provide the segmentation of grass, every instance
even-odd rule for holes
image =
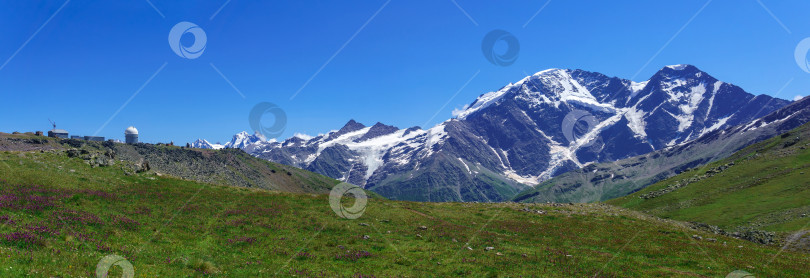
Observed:
[[[810,125],[805,125],[790,132],[745,148],[728,158],[712,163],[706,167],[685,172],[679,175],[652,185],[634,194],[606,202],[608,203],[645,212],[661,217],[687,221],[695,221],[719,226],[726,229],[753,228],[761,230],[783,233],[789,233],[809,228],[810,222],[810,158]],[[639,196],[662,189],[679,181],[701,176],[711,169],[731,163],[735,164],[718,174],[697,181],[655,198],[643,200]]]
[[[810,275],[810,257],[802,253],[782,252],[775,248],[690,230],[680,223],[602,204],[532,204],[426,203],[391,201],[378,198],[370,199],[363,217],[353,220],[340,218],[329,208],[328,195],[291,193],[213,185],[147,174],[125,175],[115,167],[92,168],[79,159],[48,152],[0,152],[0,276],[79,277],[94,276],[96,265],[105,255],[119,254],[133,264],[136,277],[168,276],[255,277],[277,276],[330,277],[421,277],[425,276],[552,277],[723,276],[739,268],[759,276],[805,277]],[[112,275],[120,274],[120,269],[114,266]],[[693,234],[705,240],[692,239]]]

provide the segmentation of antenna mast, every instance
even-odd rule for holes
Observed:
[[[55,128],[56,130],[56,123],[53,121],[49,119],[48,119],[51,124],[52,124],[54,130]]]

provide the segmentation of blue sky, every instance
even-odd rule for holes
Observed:
[[[103,1],[54,1],[0,1],[0,128],[1,132],[49,130],[48,118],[73,134],[104,136],[123,140],[123,130],[131,124],[139,128],[142,141],[184,143],[200,138],[225,142],[238,131],[251,130],[247,115],[260,102],[274,102],[286,112],[288,121],[282,140],[298,132],[315,135],[339,128],[350,118],[369,125],[378,121],[400,127],[431,126],[451,117],[451,111],[473,101],[478,96],[546,68],[579,68],[643,82],[664,65],[686,63],[695,65],[719,79],[739,85],[753,94],[768,94],[787,99],[809,94],[810,76],[797,65],[793,53],[799,41],[810,36],[810,1],[631,1],[479,1],[457,0],[403,1],[175,1],[159,0]],[[173,53],[168,41],[169,30],[182,20],[197,24],[207,35],[206,48],[200,57],[188,60]],[[493,29],[507,30],[520,41],[520,53],[514,64],[507,66],[492,65],[482,54],[481,41]],[[180,42],[188,46],[195,40],[188,34]],[[506,45],[496,44],[496,51],[504,51]]]

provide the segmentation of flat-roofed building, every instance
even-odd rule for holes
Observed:
[[[104,141],[105,139],[104,137],[96,136],[84,136],[84,140],[91,141]]]
[[[55,128],[49,131],[48,132],[48,137],[58,138],[67,139],[69,138],[69,134],[68,131],[60,129],[55,129]]]

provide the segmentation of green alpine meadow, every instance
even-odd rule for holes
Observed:
[[[95,166],[90,162],[107,153],[103,145],[88,142],[78,148],[50,139],[37,139],[34,135],[5,135],[0,146],[28,146],[39,150],[0,152],[0,242],[0,276],[92,277],[103,258],[115,254],[130,263],[136,277],[170,276],[201,277],[534,277],[724,276],[738,270],[764,277],[801,277],[810,274],[810,258],[803,253],[695,229],[689,224],[607,204],[437,203],[390,201],[370,192],[363,215],[355,219],[343,218],[331,209],[327,192],[295,193],[200,182],[165,176],[154,171],[128,172],[133,163],[119,159],[109,166]],[[288,175],[282,166],[248,157],[250,161],[278,170],[273,175],[300,181],[302,187],[320,188],[324,179],[298,172]],[[124,274],[121,265],[110,266],[109,278]],[[184,152],[210,152],[205,150],[157,146]],[[349,208],[356,198],[344,197],[341,204]],[[85,150],[86,156],[68,157],[71,152]],[[327,184],[332,187],[340,182],[331,179]]]

